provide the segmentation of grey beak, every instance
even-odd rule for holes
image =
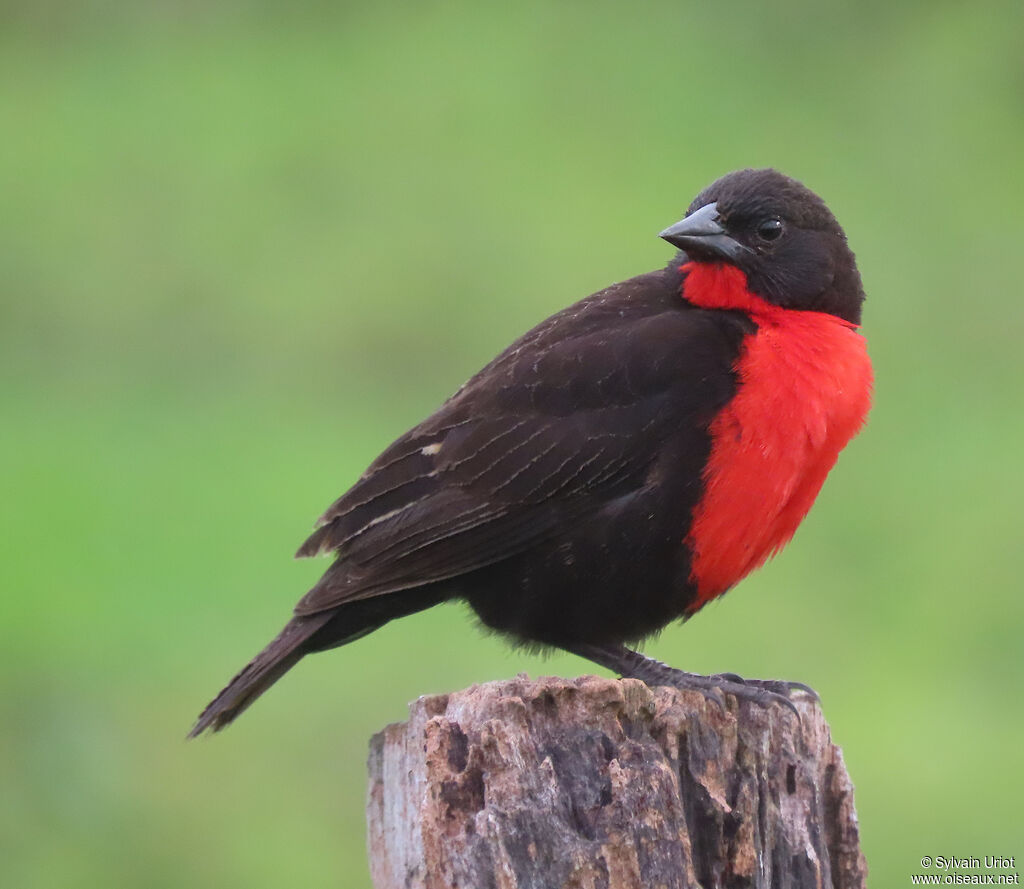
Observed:
[[[710,203],[700,208],[682,220],[659,233],[659,237],[671,244],[694,255],[697,259],[715,259],[733,261],[753,252],[748,248],[731,237],[720,223],[720,217],[716,203]]]

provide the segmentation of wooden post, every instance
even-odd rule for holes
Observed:
[[[372,739],[369,760],[368,841],[372,878],[377,889],[613,889],[781,887],[791,889],[863,889],[866,877],[850,780],[818,705],[795,694],[801,720],[784,707],[741,705],[728,696],[726,710],[697,693],[647,686],[638,680],[520,678],[422,698],[411,704],[409,722],[391,725]]]

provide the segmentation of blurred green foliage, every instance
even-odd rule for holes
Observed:
[[[2,485],[0,589],[0,884],[16,887],[369,885],[362,842],[366,740],[416,696],[526,671],[575,674],[591,667],[566,655],[539,660],[480,633],[455,605],[406,619],[351,647],[305,662],[225,736],[186,745],[181,739],[201,705],[271,636],[323,565],[289,561],[313,519],[381,449],[525,328],[586,293],[668,261],[667,247],[655,237],[709,180],[735,167],[775,165],[823,193],[849,232],[868,288],[865,328],[877,369],[877,403],[868,430],[848,450],[791,549],[685,627],[671,627],[647,650],[682,667],[802,679],[818,688],[853,777],[873,886],[906,885],[922,854],[1021,855],[1022,627],[1022,286],[1024,95],[1021,3],[619,3],[125,4],[5,3],[0,8],[0,389]]]

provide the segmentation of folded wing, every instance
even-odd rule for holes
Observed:
[[[716,334],[704,313],[686,308],[675,292],[637,299],[625,288],[640,278],[580,302],[529,333],[468,382],[439,411],[392,444],[353,487],[322,515],[319,529],[299,548],[300,557],[333,552],[338,558],[317,585],[298,603],[296,614],[309,615],[353,601],[455,577],[513,556],[646,483],[648,472],[675,428],[688,427],[712,414],[720,394],[733,391],[728,367],[720,380],[694,378],[693,367],[709,367],[698,354]]]

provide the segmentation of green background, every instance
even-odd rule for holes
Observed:
[[[646,650],[681,667],[804,680],[817,688],[851,772],[873,887],[906,886],[922,855],[1022,855],[1023,438],[1022,146],[1024,142],[1024,6],[1008,3],[581,3],[262,4],[58,3],[0,5],[0,546],[0,882],[11,887],[367,885],[363,815],[367,739],[417,696],[523,672],[575,675],[592,669],[569,655],[541,660],[479,633],[463,608],[451,605],[403,620],[350,647],[304,662],[225,735],[186,744],[182,738],[202,704],[272,635],[325,564],[290,561],[315,517],[388,442],[425,415],[499,349],[549,313],[609,283],[664,264],[670,252],[654,233],[678,218],[698,189],[731,168],[772,165],[804,180],[829,200],[857,251],[869,298],[864,323],[877,373],[877,403],[865,433],[849,447],[790,550],[686,626],[671,626]]]

